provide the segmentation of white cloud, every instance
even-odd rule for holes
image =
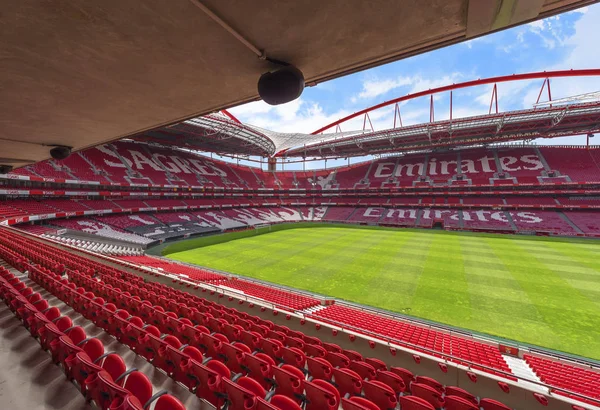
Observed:
[[[395,78],[377,79],[367,79],[362,82],[362,90],[355,96],[350,100],[355,103],[362,99],[371,99],[401,87],[410,86],[408,93],[412,94],[417,92],[424,91],[453,83],[464,78],[464,74],[457,72],[439,77],[428,78],[418,75],[407,77],[403,76]]]
[[[542,67],[547,70],[579,69],[588,68],[595,68],[600,66],[600,53],[597,53],[598,21],[600,18],[600,7],[592,7],[586,12],[575,22],[573,34],[564,40],[564,46],[570,48],[566,55],[561,57],[557,63],[549,67]],[[555,79],[551,81],[552,97],[556,99],[577,95],[600,90],[600,78],[596,77],[575,77],[571,78]],[[523,105],[530,108],[537,98],[541,85],[541,81],[538,87],[530,90],[523,98]],[[547,95],[543,95],[541,101],[547,100]]]
[[[309,133],[323,126],[351,113],[343,109],[329,114],[325,113],[322,107],[318,103],[306,101],[302,97],[289,103],[277,106],[270,106],[262,101],[254,102],[230,109],[230,112],[243,122],[260,127],[281,132],[296,132]]]
[[[544,30],[545,26],[544,20],[537,20],[527,24],[530,27],[531,31],[538,32],[540,32]]]
[[[557,46],[563,45],[567,37],[564,33],[564,26],[559,14],[545,19],[531,22],[526,25],[530,32],[540,39],[544,48],[552,50]],[[517,37],[520,41],[520,40],[518,35]]]
[[[401,76],[394,79],[369,79],[362,82],[362,90],[357,97],[353,97],[353,102],[355,102],[359,99],[370,99],[386,93],[400,87],[412,84],[413,79],[409,77],[403,77]]]

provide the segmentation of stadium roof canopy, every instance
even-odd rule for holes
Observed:
[[[588,133],[600,132],[600,92],[592,93],[555,100],[551,99],[550,78],[600,76],[600,69],[549,71],[517,74],[467,81],[416,92],[363,109],[323,127],[310,134],[277,132],[242,123],[227,111],[206,115],[138,135],[133,139],[155,142],[165,145],[176,145],[192,149],[239,157],[250,156],[296,158],[333,158],[440,149],[500,142],[560,137]],[[489,114],[453,119],[451,102],[450,120],[433,121],[433,95],[454,90],[493,83]],[[543,78],[540,94],[532,109],[498,112],[497,83]],[[398,103],[430,95],[431,105],[430,122],[402,127]],[[370,123],[369,112],[386,108],[394,113],[393,127],[375,130]],[[357,118],[364,125],[362,130],[349,130],[348,123]],[[546,88],[549,100],[540,103],[541,94]],[[496,97],[496,112],[491,111]],[[397,127],[396,115],[400,120]]]
[[[271,58],[294,64],[302,70],[309,85],[516,25],[594,3],[595,0],[375,0],[361,2],[309,0],[191,0],[187,1],[79,0],[40,1],[36,0],[0,0],[0,51],[2,58],[0,65],[0,164],[20,165],[48,158],[51,145],[63,145],[80,149],[162,127],[257,99],[257,79],[272,67],[270,63],[257,57],[256,49]],[[218,23],[210,11],[214,12],[237,37]]]
[[[138,141],[155,142],[165,145],[175,145],[200,151],[212,152],[225,155],[270,157],[288,149],[316,143],[323,140],[324,136],[300,133],[284,133],[261,128],[253,125],[241,123],[226,111],[194,118],[172,125],[140,134],[132,138]],[[327,138],[336,139],[360,134],[359,130],[346,132],[327,133]]]

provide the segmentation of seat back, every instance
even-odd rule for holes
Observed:
[[[132,395],[129,391],[115,383],[107,372],[103,371],[97,374],[98,388],[97,395],[94,395],[93,399],[98,407],[102,410],[108,410],[114,402],[123,402],[127,396]]]
[[[376,380],[364,381],[363,385],[365,396],[366,398],[374,403],[381,409],[395,409],[397,402],[397,396],[395,392],[392,388],[380,381]]]
[[[422,398],[414,396],[401,396],[399,399],[400,406],[402,410],[436,410],[436,408],[432,405]]]
[[[326,354],[325,358],[330,362],[333,367],[344,368],[348,368],[350,365],[350,361],[347,356],[343,355],[345,354],[330,351]]]
[[[276,394],[283,395],[294,399],[295,402],[300,403],[302,402],[304,389],[304,384],[305,380],[304,375],[300,369],[290,365],[284,365],[280,367],[273,367],[272,369],[275,382],[275,390]]]
[[[271,358],[261,353],[258,353],[254,355],[245,355],[245,359],[248,370],[248,375],[252,378],[260,383],[262,387],[266,389],[270,389],[272,385],[272,368],[274,364]]]
[[[369,400],[365,398],[356,396],[357,397],[343,398],[341,399],[342,405],[343,410],[380,410],[379,406]]]
[[[190,363],[190,368],[191,376],[195,381],[195,385],[197,386],[196,395],[200,398],[204,399],[214,406],[219,410],[225,402],[224,388],[222,382],[223,377],[221,373],[192,360]]]
[[[273,359],[281,361],[282,355],[281,350],[283,346],[282,342],[278,340],[274,339],[262,339],[261,343],[261,347],[262,351]]]
[[[467,400],[476,406],[478,406],[478,400],[475,396],[463,389],[455,386],[446,386],[445,388],[445,392],[446,396],[454,396],[461,397]]]
[[[337,389],[328,382],[324,380],[317,379],[310,382],[305,382],[306,402],[305,410],[337,410],[340,403],[340,395]]]
[[[133,371],[128,373],[125,377],[122,377],[116,381],[120,386],[127,390],[132,394],[142,403],[146,403],[152,396],[153,389],[152,384],[148,378],[145,374],[139,371]]]
[[[98,359],[93,363],[101,367],[111,376],[114,381],[116,379],[126,371],[126,366],[122,357],[115,353],[106,353],[98,358]]]
[[[327,355],[327,350],[321,346],[319,345],[314,344],[310,344],[306,343],[304,347],[304,351],[308,356],[315,357],[320,357],[325,358]]]
[[[229,343],[222,343],[222,353],[225,359],[225,362],[229,368],[231,370],[235,373],[241,373],[245,374],[247,366],[245,358],[246,354],[251,354],[250,349],[242,343],[237,343],[233,345]]]
[[[85,381],[89,376],[94,375],[98,373],[103,370],[100,366],[94,364],[88,355],[84,352],[79,352],[72,358],[66,361],[71,370],[71,373],[74,380],[76,380],[80,387],[83,394],[85,394],[86,390],[86,385]]]
[[[285,396],[279,395],[274,395],[269,402],[268,402],[258,397],[257,401],[256,410],[302,410],[302,407],[290,398]]]
[[[468,400],[464,398],[456,396],[445,396],[445,410],[479,410],[479,407],[475,405]]]
[[[315,379],[319,379],[330,380],[332,376],[333,372],[333,368],[327,360],[323,358],[317,358],[307,357],[307,365],[310,376]]]
[[[481,409],[486,410],[511,410],[509,407],[498,401],[491,399],[484,398],[482,399],[481,399],[479,404]]]
[[[257,394],[244,386],[244,384],[250,384],[250,381],[257,383],[257,382],[246,377],[242,377],[238,380],[238,384],[228,379],[223,379],[223,384],[227,398],[229,404],[227,408],[229,410],[250,410],[255,408],[257,404]],[[258,388],[263,388],[259,385],[257,385]],[[263,398],[264,396],[264,388],[263,390]]]
[[[444,404],[444,401],[440,393],[434,388],[428,385],[420,383],[414,382],[411,387],[412,394],[425,400],[429,403],[436,408],[442,408]]]
[[[300,349],[296,347],[285,347],[285,346],[281,348],[281,357],[284,363],[289,364],[295,366],[299,368],[304,368],[306,364],[306,356],[304,352]]]
[[[363,385],[361,376],[357,373],[350,369],[344,369],[334,368],[333,373],[334,381],[339,391],[341,396],[345,396],[348,394],[352,396],[361,394],[362,389],[362,385]]]
[[[372,380],[377,378],[376,370],[373,366],[365,362],[361,361],[352,360],[350,363],[350,368],[362,377],[360,378]]]
[[[390,371],[395,374],[402,378],[406,387],[406,391],[410,392],[410,388],[411,384],[415,379],[414,374],[410,371],[406,369],[399,367],[392,367],[391,366]]]
[[[390,387],[397,394],[402,393],[406,391],[406,386],[402,378],[396,374],[386,370],[377,370],[376,372],[377,376],[376,379]]]
[[[416,376],[415,381],[417,383],[428,385],[436,390],[441,394],[443,394],[445,390],[443,385],[441,383],[434,379],[430,377],[424,376]]]

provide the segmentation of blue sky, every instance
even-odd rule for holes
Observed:
[[[273,107],[261,101],[240,106],[229,110],[243,122],[282,132],[311,132],[344,116],[378,103],[410,93],[458,82],[495,76],[546,70],[594,68],[600,67],[600,54],[597,43],[600,36],[600,4],[598,4],[462,43],[330,81],[306,89],[299,99],[284,105]],[[533,107],[543,80],[535,80],[498,84],[500,111]],[[491,86],[481,86],[453,92],[453,117],[487,114],[490,104]],[[566,78],[552,80],[552,95],[554,99],[600,90],[600,78]],[[403,125],[429,121],[429,96],[411,101],[401,106]],[[369,114],[376,130],[392,128],[394,110],[391,106]],[[435,95],[435,120],[447,119],[449,115],[449,93]],[[584,144],[583,136],[566,139],[546,140],[538,143]],[[342,131],[362,129],[362,119],[342,125]],[[335,164],[330,160],[328,166]]]

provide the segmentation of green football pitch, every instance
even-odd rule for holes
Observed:
[[[336,226],[288,229],[245,237],[240,233],[198,239],[191,244],[197,248],[171,253],[184,243],[174,244],[164,252],[171,258],[363,304],[411,315],[487,334],[515,340],[600,360],[600,241],[445,232],[429,230],[379,229],[362,229]]]

